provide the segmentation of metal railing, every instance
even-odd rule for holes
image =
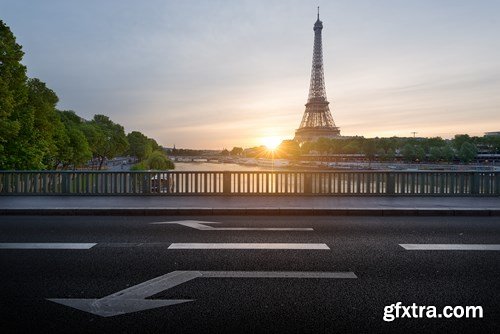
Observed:
[[[421,171],[277,171],[243,172],[237,171],[211,172],[187,172],[165,171],[153,172],[131,171],[123,172],[93,171],[0,171],[0,195],[175,195],[340,195],[392,195],[473,196],[500,196],[500,173],[492,172]]]

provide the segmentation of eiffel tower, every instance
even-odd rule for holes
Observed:
[[[305,104],[306,108],[300,126],[295,133],[295,140],[301,143],[309,141],[315,141],[322,137],[331,138],[340,136],[340,129],[335,125],[328,104],[324,80],[323,60],[322,51],[322,33],[323,25],[319,18],[319,7],[316,21],[313,28],[314,32],[314,44],[312,65],[310,86],[308,100]]]

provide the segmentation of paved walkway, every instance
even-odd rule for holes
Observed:
[[[354,196],[174,196],[158,197],[154,196],[0,196],[0,214],[59,214],[118,215],[125,214],[146,215],[201,214],[312,214],[323,215],[327,214],[338,215],[469,215],[500,216],[500,197],[406,197],[394,196],[390,197]]]

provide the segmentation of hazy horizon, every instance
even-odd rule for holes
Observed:
[[[308,93],[312,57],[313,33],[317,2],[304,1],[222,1],[198,2],[150,1],[142,4],[127,0],[100,2],[94,0],[76,4],[60,0],[41,2],[21,0],[0,4],[1,18],[12,30],[25,53],[23,62],[28,68],[28,76],[41,78],[59,97],[58,109],[72,110],[88,120],[95,114],[104,114],[125,127],[126,131],[140,131],[167,147],[211,149],[259,146],[266,137],[292,139],[302,117]],[[484,132],[500,130],[500,42],[498,38],[500,3],[495,1],[421,1],[412,3],[388,0],[375,3],[363,0],[354,2],[319,1],[323,25],[323,44],[326,90],[333,117],[342,135],[371,137],[412,136],[412,130],[420,137],[440,136],[446,138],[461,133],[481,136]]]

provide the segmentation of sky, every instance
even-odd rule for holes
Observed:
[[[23,62],[28,68],[28,76],[39,78],[58,94],[58,109],[71,110],[89,120],[95,114],[104,114],[125,127],[126,132],[140,131],[167,147],[210,149],[258,146],[270,138],[292,139],[304,113],[308,92],[311,67],[316,7],[320,5],[320,17],[323,22],[323,45],[326,91],[335,123],[346,136],[361,135],[366,137],[411,136],[414,131],[421,137],[439,136],[449,138],[458,133],[481,135],[488,131],[500,131],[500,1],[490,0],[377,0],[330,1],[290,0],[213,0],[209,1],[135,0],[91,0],[79,1],[57,0],[0,0],[0,17],[12,30],[25,53]]]

